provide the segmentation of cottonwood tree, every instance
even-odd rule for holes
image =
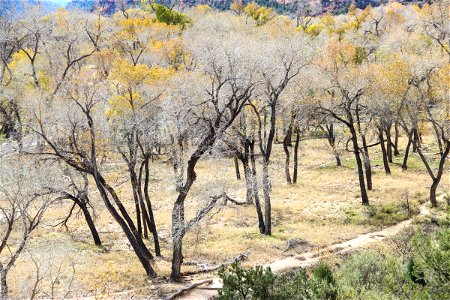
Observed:
[[[193,219],[186,223],[185,216],[185,201],[197,177],[195,168],[200,159],[213,147],[217,140],[221,138],[233,123],[251,97],[255,88],[255,79],[253,73],[257,64],[245,47],[236,47],[241,41],[240,36],[233,36],[233,32],[228,32],[223,29],[213,37],[209,33],[213,28],[203,27],[206,23],[200,23],[186,34],[192,38],[192,53],[197,66],[195,71],[191,71],[186,74],[180,74],[174,86],[179,88],[171,92],[171,101],[184,101],[184,109],[181,117],[191,126],[195,126],[196,136],[190,138],[193,144],[185,168],[185,177],[179,188],[179,193],[173,207],[172,214],[172,230],[173,250],[171,280],[180,280],[181,274],[181,265],[183,261],[182,246],[183,238],[188,230],[209,212],[218,200],[215,196],[207,205],[198,211]],[[196,76],[200,88],[194,88],[187,91],[183,88],[187,79],[192,82],[192,76]]]
[[[32,232],[42,224],[42,219],[45,212],[51,204],[53,199],[48,193],[43,193],[43,185],[47,183],[46,168],[36,160],[23,157],[23,155],[9,158],[3,158],[0,162],[2,169],[0,176],[0,225],[2,229],[0,244],[0,289],[1,287],[0,299],[5,300],[9,298],[7,276],[17,260],[24,250],[31,237]]]
[[[285,173],[287,184],[296,184],[298,177],[298,154],[300,142],[308,129],[314,125],[314,102],[311,100],[313,92],[311,88],[312,81],[308,79],[310,76],[308,68],[303,68],[299,75],[295,77],[284,93],[280,106],[281,110],[280,117],[288,124],[285,129],[283,143],[283,149],[285,153]],[[292,179],[291,181],[290,160],[291,154],[289,148],[293,146],[293,158]],[[292,144],[292,140],[295,135],[294,144]],[[287,122],[285,120],[290,120]]]
[[[416,145],[417,151],[432,181],[429,198],[432,207],[437,207],[437,201],[436,192],[444,171],[444,166],[450,151],[450,127],[448,103],[448,95],[446,83],[449,79],[448,76],[449,72],[448,65],[439,66],[433,65],[420,68],[409,81],[411,87],[408,91],[408,98],[404,103],[402,121],[406,128],[411,123],[413,128],[417,128],[418,122],[425,122],[431,126],[434,132],[437,146],[437,153],[431,154],[424,143],[419,143],[417,139],[413,141]],[[437,160],[437,170],[433,170],[432,160]]]
[[[230,153],[235,156],[238,160],[242,162],[246,186],[246,200],[244,203],[240,202],[233,202],[236,204],[254,204],[256,210],[258,221],[258,227],[261,234],[265,231],[264,218],[261,207],[258,184],[258,180],[256,166],[256,160],[255,147],[257,140],[257,134],[258,122],[250,105],[246,105],[240,115],[239,119],[233,125],[224,137],[222,137],[218,146],[220,152]]]
[[[260,50],[265,54],[260,56],[260,63],[258,71],[261,78],[256,105],[252,105],[258,121],[258,139],[259,149],[262,156],[262,184],[264,200],[264,205],[265,227],[264,234],[271,235],[271,208],[269,167],[276,130],[277,111],[280,104],[280,100],[284,91],[293,78],[297,76],[303,68],[309,64],[311,60],[309,53],[304,49],[299,49],[298,46],[304,42],[303,36],[294,34],[290,31],[278,33],[268,42],[263,42],[263,37],[266,33],[262,27],[259,33],[259,37]],[[269,122],[268,128],[265,127],[267,119]]]
[[[88,67],[83,67],[77,74],[60,87],[51,104],[57,109],[58,105],[63,105],[66,109],[55,114],[49,114],[49,111],[34,111],[34,124],[30,125],[31,129],[42,137],[46,144],[46,148],[40,153],[60,161],[77,171],[90,175],[94,180],[97,190],[109,212],[124,232],[131,246],[146,272],[148,276],[157,276],[150,261],[153,257],[144,242],[129,214],[113,185],[105,179],[101,166],[102,160],[111,150],[107,142],[108,135],[106,111],[100,109],[102,103],[105,108],[106,92],[102,77],[94,70]],[[52,124],[59,124],[53,127]]]
[[[360,132],[355,124],[357,121],[357,116],[362,114],[363,107],[361,104],[362,96],[367,85],[367,81],[362,73],[363,69],[360,65],[357,48],[346,41],[330,41],[325,50],[324,55],[325,59],[319,64],[321,71],[321,80],[325,79],[324,89],[317,104],[320,111],[346,126],[350,130],[352,144],[356,162],[362,202],[363,206],[369,204],[366,186],[365,176],[361,155],[363,150],[359,143]]]

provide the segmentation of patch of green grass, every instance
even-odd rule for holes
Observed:
[[[361,208],[362,210],[348,209],[344,212],[345,214],[343,221],[344,224],[366,225],[373,226],[388,226],[393,225],[407,219],[411,216],[418,213],[418,209],[417,205],[410,205],[408,210],[408,205],[405,203],[386,203],[379,205],[372,205]]]

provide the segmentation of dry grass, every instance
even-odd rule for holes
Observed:
[[[198,261],[212,265],[229,260],[243,252],[250,250],[251,254],[245,265],[249,266],[266,263],[292,254],[299,250],[295,248],[285,252],[287,239],[299,239],[307,241],[313,247],[321,247],[352,238],[362,233],[366,233],[408,217],[406,206],[407,196],[413,213],[419,201],[426,201],[431,181],[416,154],[410,156],[410,169],[403,173],[400,166],[402,157],[396,157],[392,169],[392,176],[385,176],[378,147],[371,148],[374,190],[369,193],[372,208],[362,207],[360,203],[358,182],[352,153],[344,153],[342,157],[344,166],[340,168],[334,167],[334,159],[325,140],[304,140],[300,147],[299,184],[289,186],[285,183],[284,170],[284,156],[281,145],[276,145],[271,166],[273,221],[273,235],[269,237],[258,234],[255,208],[251,206],[237,206],[230,204],[217,208],[186,236],[184,251],[185,261]],[[58,259],[69,258],[75,263],[76,271],[73,296],[83,296],[108,295],[112,292],[142,287],[150,284],[119,228],[105,209],[99,199],[93,193],[92,200],[96,208],[96,222],[105,245],[102,249],[93,246],[81,215],[69,222],[69,234],[52,227],[45,227],[36,232],[28,249],[32,251],[46,251],[46,244],[59,253]],[[232,159],[208,157],[200,162],[197,169],[198,178],[186,204],[187,219],[195,215],[196,210],[209,200],[210,196],[226,191],[232,197],[243,200],[245,196],[245,180],[236,181]],[[161,160],[151,164],[151,194],[159,233],[161,237],[163,258],[154,263],[160,277],[169,276],[171,248],[170,239],[171,207],[176,195],[171,167]],[[17,295],[25,280],[23,274],[33,274],[33,268],[27,255],[23,255],[9,277],[12,295]],[[125,169],[119,164],[109,165],[108,179],[121,183],[126,176]],[[133,205],[130,190],[126,183],[118,187],[119,195],[132,212]],[[47,215],[47,221],[59,219],[68,211],[68,207],[54,207]],[[449,175],[447,170],[439,189],[440,194],[449,189]],[[158,290],[157,280],[151,286],[156,288],[145,292],[154,296],[166,292]],[[193,266],[185,266],[183,270],[195,270]],[[401,150],[406,142],[401,139]],[[59,285],[61,289],[65,286],[62,280]]]

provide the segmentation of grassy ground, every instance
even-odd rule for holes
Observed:
[[[407,173],[401,170],[402,156],[394,158],[391,176],[385,176],[378,147],[371,148],[373,172],[373,190],[369,192],[371,206],[362,207],[354,159],[351,153],[342,152],[343,166],[337,169],[334,164],[334,158],[325,139],[304,140],[300,146],[299,184],[289,186],[285,183],[284,170],[284,155],[281,144],[276,144],[271,165],[273,221],[273,233],[271,237],[261,236],[258,232],[255,208],[251,206],[236,206],[232,204],[218,207],[186,235],[184,251],[185,262],[197,262],[213,265],[229,260],[243,252],[249,251],[250,255],[243,265],[251,266],[262,264],[303,251],[333,244],[402,220],[417,212],[419,202],[427,201],[428,191],[431,181],[417,155],[411,154]],[[120,229],[108,213],[97,196],[93,194],[92,199],[97,214],[96,223],[105,246],[101,248],[94,247],[81,215],[69,221],[67,232],[62,228],[47,226],[36,232],[24,255],[16,265],[9,278],[12,295],[17,295],[35,280],[35,266],[32,262],[32,258],[48,270],[62,270],[57,281],[42,280],[43,291],[54,285],[56,294],[63,295],[67,290],[68,282],[72,282],[72,296],[105,296],[109,293],[151,285],[151,291],[146,289],[143,293],[155,296],[165,292],[157,289],[160,279],[151,282],[145,275]],[[236,180],[232,159],[208,157],[200,162],[197,169],[198,178],[186,204],[187,220],[212,196],[225,191],[229,196],[241,200],[245,199],[245,180]],[[170,261],[171,249],[170,238],[171,208],[176,195],[171,167],[162,161],[156,161],[151,166],[151,194],[164,257],[155,261],[155,267],[161,278],[170,275]],[[67,206],[51,208],[46,218],[48,224],[61,217],[71,208]],[[120,182],[126,175],[124,167],[119,164],[113,164],[107,176]],[[123,184],[118,187],[119,195],[132,212],[133,205],[129,187]],[[448,167],[439,189],[440,194],[450,189]],[[287,240],[305,240],[287,251]],[[195,266],[184,266],[182,271],[195,270]],[[405,141],[401,139],[401,150],[405,145]],[[48,266],[48,261],[54,261],[53,266]]]

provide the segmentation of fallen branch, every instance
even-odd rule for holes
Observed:
[[[231,198],[224,192],[221,196],[223,197],[224,201],[224,205],[226,205],[228,201],[229,201],[237,205],[245,205],[249,203],[245,202],[241,202]]]
[[[209,279],[201,281],[194,283],[187,287],[182,289],[165,299],[167,300],[171,300],[175,299],[185,293],[197,287],[205,284],[209,284],[213,282],[213,279]]]

